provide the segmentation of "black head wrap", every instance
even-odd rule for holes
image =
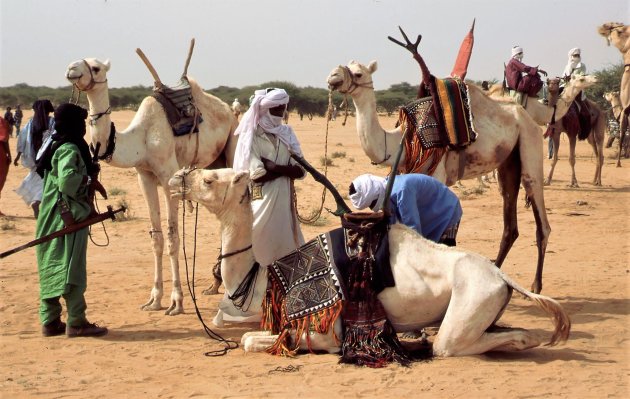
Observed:
[[[55,121],[55,132],[52,136],[52,145],[47,149],[38,162],[37,172],[43,176],[44,170],[52,170],[51,160],[55,150],[65,143],[72,143],[76,145],[87,168],[87,172],[91,176],[98,174],[98,164],[93,163],[88,146],[84,139],[86,131],[85,120],[88,114],[84,108],[70,103],[65,103],[56,108],[54,115]]]
[[[34,114],[31,129],[33,152],[36,155],[42,145],[43,137],[43,132],[49,128],[49,113],[54,112],[54,108],[52,104],[49,100],[45,99],[46,100],[36,100],[33,104],[33,108]]]

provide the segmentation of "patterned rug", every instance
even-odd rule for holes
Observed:
[[[162,84],[158,87],[154,87],[152,96],[161,104],[166,114],[175,136],[180,136],[198,132],[198,125],[203,121],[200,114],[195,106],[191,87],[187,77],[183,76],[176,86],[170,87]]]

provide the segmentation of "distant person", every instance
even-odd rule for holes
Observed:
[[[14,114],[15,129],[16,137],[20,134],[21,125],[23,117],[23,113],[21,109],[21,105],[19,103],[16,107]]]
[[[514,46],[511,51],[512,57],[508,62],[505,69],[505,83],[515,101],[521,105],[526,106],[528,96],[537,96],[538,91],[542,88],[543,83],[538,74],[539,72],[546,76],[547,74],[544,70],[534,67],[528,66],[522,62],[523,56],[523,49],[519,46]]]
[[[390,224],[398,222],[410,227],[424,237],[432,241],[450,246],[456,246],[456,237],[460,221],[463,213],[459,199],[451,190],[438,180],[430,176],[421,174],[396,175],[389,200],[391,215]],[[359,176],[353,180],[349,188],[349,197],[354,207],[359,210],[367,208],[374,210],[382,209],[387,180],[384,178],[369,174]]]
[[[591,119],[590,110],[584,90],[582,90],[575,98],[565,115],[565,121],[571,118],[576,118],[580,126],[580,133],[579,138],[582,139],[586,137],[590,133],[591,127]],[[564,79],[561,82],[561,91],[565,84],[575,76],[583,76],[587,73],[586,66],[582,61],[580,48],[576,48],[569,49],[568,56],[568,61],[563,72]]]
[[[242,110],[242,107],[238,99],[239,98],[235,98],[233,102],[231,107],[233,112],[237,119],[238,119],[240,114]]]
[[[7,121],[0,115],[0,199],[1,197],[1,193],[5,184],[11,162],[11,153],[9,143],[9,135],[10,127]],[[5,216],[1,210],[0,211],[0,216]]]
[[[33,209],[35,218],[37,218],[39,213],[39,207],[42,197],[43,182],[42,178],[36,171],[37,166],[36,163],[37,155],[42,145],[52,134],[54,130],[54,118],[48,115],[55,110],[52,104],[49,100],[36,100],[33,105],[34,116],[26,123],[23,133],[18,136],[17,153],[14,163],[16,167],[20,158],[22,161],[22,165],[30,171],[15,192],[22,197],[25,203]]]
[[[15,124],[15,122],[13,114],[11,110],[11,107],[7,107],[4,116],[5,121],[9,124],[10,128],[9,129],[9,136],[12,137],[13,135],[13,128]]]

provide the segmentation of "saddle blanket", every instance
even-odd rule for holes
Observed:
[[[195,105],[189,81],[186,77],[182,77],[176,86],[170,87],[163,84],[154,88],[153,96],[164,108],[167,118],[175,136],[180,136],[198,132],[198,125],[203,121]]]

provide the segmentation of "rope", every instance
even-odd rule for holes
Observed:
[[[198,215],[198,202],[195,209],[195,224],[193,244],[192,285],[189,276],[189,269],[186,251],[185,230],[185,206],[182,206],[182,244],[187,280],[187,284],[194,306],[196,314],[202,325],[205,333],[207,334],[209,338],[220,342],[226,346],[223,349],[205,352],[204,355],[208,357],[214,357],[226,355],[228,351],[238,348],[240,346],[235,341],[223,338],[222,336],[216,333],[206,325],[200,312],[197,303],[194,284],[196,260],[197,233]],[[182,185],[184,185],[184,179],[182,179]]]
[[[304,217],[299,214],[297,206],[297,193],[293,188],[292,192],[293,200],[293,205],[299,221],[304,224],[314,224],[321,216],[324,206],[327,191],[325,187],[323,187],[321,197],[321,202],[318,209],[313,214],[308,217]],[[327,121],[326,126],[324,157],[324,176],[327,177],[328,161],[327,155],[329,126],[333,109],[333,99],[332,101],[333,92],[331,88],[328,97],[328,108],[325,116]]]

